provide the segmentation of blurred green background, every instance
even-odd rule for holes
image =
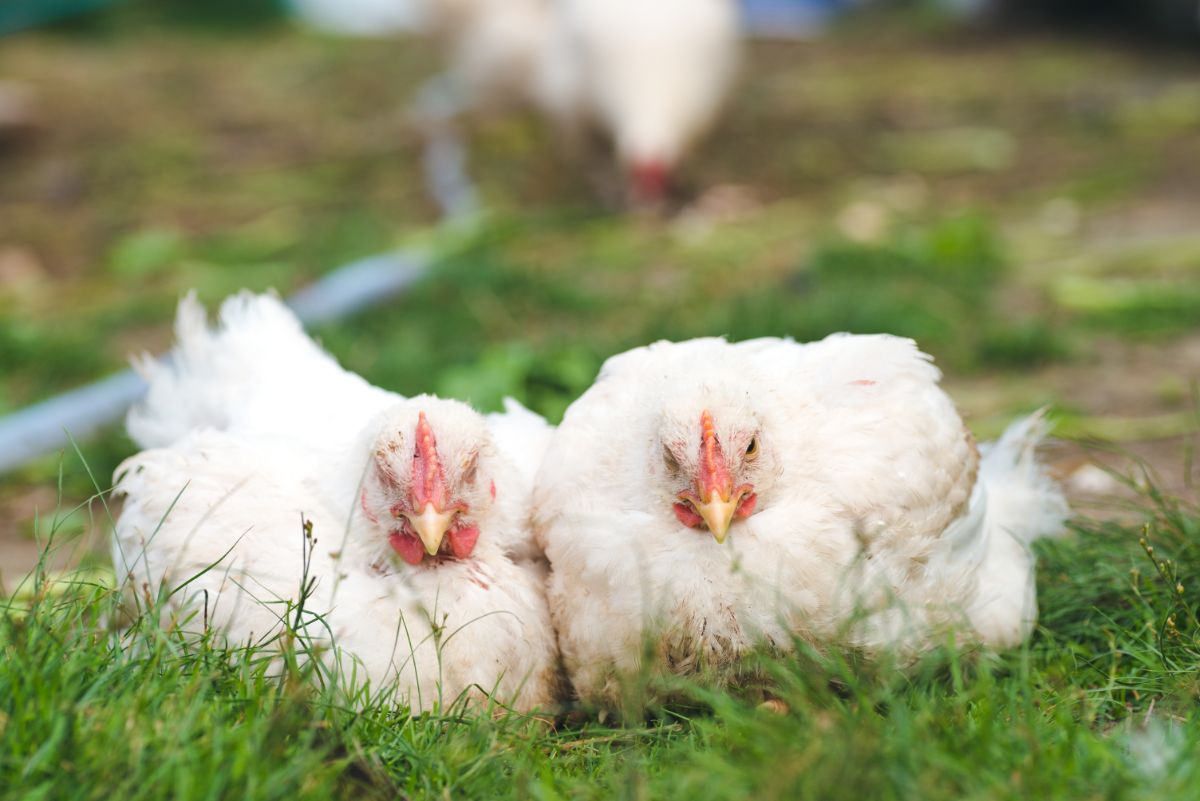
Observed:
[[[306,32],[280,16],[274,3],[133,2],[0,40],[0,81],[28,96],[29,120],[0,134],[0,414],[122,368],[131,353],[166,349],[176,300],[193,286],[209,305],[241,287],[289,292],[349,260],[398,246],[425,245],[439,256],[433,274],[408,296],[314,333],[348,367],[402,394],[432,390],[494,408],[509,393],[556,420],[609,354],[659,337],[786,335],[808,340],[841,330],[911,335],[936,357],[973,427],[987,436],[1015,413],[1053,402],[1067,439],[1111,439],[1158,470],[1167,491],[1186,491],[1187,433],[1195,429],[1193,390],[1200,359],[1200,53],[1147,41],[963,28],[928,13],[890,13],[849,20],[811,42],[753,42],[724,120],[687,162],[679,199],[665,215],[631,215],[602,206],[580,166],[532,114],[485,115],[470,121],[471,166],[488,214],[472,231],[442,231],[418,170],[421,144],[406,107],[441,62],[432,44],[416,39],[345,40]],[[92,484],[74,454],[65,453],[0,479],[0,567],[34,554],[35,517],[88,498]],[[115,431],[81,446],[102,485],[133,445]],[[1057,458],[1067,476],[1082,458],[1068,447]]]

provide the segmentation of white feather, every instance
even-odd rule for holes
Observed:
[[[1028,636],[1037,620],[1036,584],[1034,579],[1035,561],[1030,546],[1034,540],[1061,534],[1070,509],[1062,492],[1036,458],[1036,447],[1046,436],[1049,428],[1043,411],[1012,423],[998,441],[984,447],[978,483],[984,493],[986,514],[976,539],[984,554],[977,569],[977,589],[967,611],[971,624],[987,644],[997,647],[1016,646]]]
[[[305,334],[294,314],[275,296],[242,292],[223,301],[216,328],[209,328],[204,310],[192,292],[180,302],[175,325],[177,344],[168,358],[159,362],[144,356],[136,365],[150,386],[146,398],[130,411],[126,425],[131,436],[142,447],[164,446],[201,427],[260,433],[287,434],[314,445],[343,442],[358,434],[364,423],[396,401],[400,396],[372,386],[360,377],[343,369]]]

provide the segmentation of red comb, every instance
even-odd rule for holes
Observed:
[[[656,160],[648,160],[634,163],[630,169],[630,178],[635,199],[642,202],[659,202],[665,197],[668,186],[669,174],[669,167],[665,162]]]
[[[414,507],[418,511],[424,509],[427,504],[432,503],[435,509],[440,512],[444,510],[448,501],[448,494],[433,432],[423,412],[420,412],[416,432],[416,442],[413,459],[412,482],[412,499]]]
[[[713,419],[709,411],[703,411],[701,417],[700,462],[698,480],[701,501],[708,504],[715,492],[723,501],[728,501],[732,490],[732,479],[727,466],[721,446],[717,438]]]

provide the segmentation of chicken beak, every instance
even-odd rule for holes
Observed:
[[[455,511],[438,512],[432,503],[427,503],[420,513],[408,515],[408,519],[424,546],[427,553],[431,556],[437,555],[447,531],[450,527],[454,517]]]
[[[740,498],[722,499],[717,493],[713,493],[708,502],[693,504],[697,512],[702,518],[718,543],[724,543],[738,504]]]

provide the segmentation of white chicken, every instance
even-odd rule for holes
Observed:
[[[798,640],[915,655],[955,628],[962,638],[998,648],[1020,643],[1037,618],[1031,540],[1058,532],[1067,510],[1062,496],[1033,458],[1043,427],[1038,415],[1016,424],[981,457],[948,396],[938,386],[939,372],[911,341],[887,336],[836,335],[810,345],[769,338],[730,345],[720,338],[656,344],[610,358],[594,386],[570,407],[552,440],[535,486],[536,531],[551,564],[550,605],[568,675],[583,702],[608,706],[619,704],[623,676],[639,671],[646,656],[656,669],[684,675],[705,669],[719,681],[732,674],[740,656],[757,647],[785,650]]]
[[[475,103],[511,98],[537,106],[568,131],[594,127],[611,139],[619,161],[628,174],[631,194],[639,201],[661,200],[672,173],[695,140],[713,123],[730,87],[738,56],[739,33],[736,3],[731,0],[544,0],[432,0],[431,18],[452,51],[454,77]]]
[[[306,600],[308,636],[327,650],[333,664],[379,686],[395,683],[400,701],[420,710],[489,694],[522,710],[550,707],[558,694],[557,652],[528,523],[532,472],[550,431],[544,420],[514,405],[489,421],[462,403],[423,396],[407,399],[382,390],[343,369],[304,334],[296,318],[274,297],[242,294],[224,302],[219,329],[209,330],[203,310],[191,297],[182,302],[177,320],[178,345],[167,361],[141,364],[150,386],[146,400],[129,414],[128,431],[147,450],[127,460],[117,471],[115,489],[126,498],[113,545],[114,564],[143,597],[167,587],[169,612],[224,631],[232,642],[266,641],[278,633],[306,578],[315,581]]]
[[[662,199],[672,175],[691,145],[713,124],[731,85],[738,57],[739,33],[737,4],[731,0],[560,0],[562,17],[559,44],[573,59],[575,85],[585,112],[611,137],[619,161],[628,173],[633,198],[642,202]]]

